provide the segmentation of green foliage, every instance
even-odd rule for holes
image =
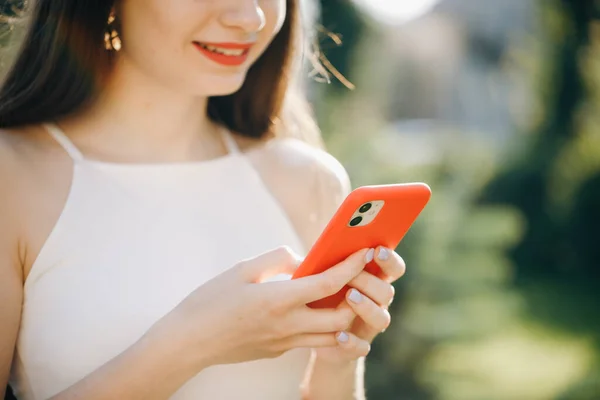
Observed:
[[[600,369],[596,368],[596,370],[591,372],[587,377],[576,384],[555,400],[597,400],[600,392]]]
[[[27,2],[24,0],[8,0],[0,4],[0,82],[6,73],[12,62],[19,47],[19,38],[23,35],[25,26],[23,18],[24,13]]]
[[[370,65],[358,57],[340,60],[344,72],[350,59],[356,91],[327,90],[318,108],[328,147],[346,166],[355,185],[425,180],[433,189],[433,199],[398,249],[408,263],[408,274],[396,284],[397,298],[392,307],[393,324],[374,344],[367,368],[368,396],[373,399],[524,400],[590,400],[598,397],[600,333],[599,293],[600,271],[600,121],[600,39],[594,24],[593,2],[582,0],[538,1],[542,35],[534,39],[538,52],[519,49],[527,55],[539,107],[528,122],[532,135],[516,137],[510,156],[460,135],[435,133],[431,145],[444,150],[438,156],[415,165],[403,159],[403,148],[411,145],[412,137],[381,133],[386,122],[379,112],[381,97],[376,96],[386,76],[382,65]],[[374,43],[374,31],[366,29],[361,41],[347,54],[362,52]]]
[[[508,207],[476,206],[475,201],[482,187],[493,174],[492,166],[484,161],[490,156],[468,143],[461,143],[459,154],[449,154],[433,166],[413,168],[406,165],[386,165],[387,158],[377,153],[376,148],[386,148],[385,138],[371,138],[369,151],[360,151],[361,174],[350,174],[366,177],[353,180],[356,186],[371,183],[385,171],[385,182],[426,181],[431,185],[434,194],[428,207],[398,249],[408,263],[408,274],[397,283],[397,299],[391,310],[394,316],[394,324],[374,345],[368,364],[367,374],[368,392],[371,398],[383,400],[405,398],[425,399],[444,398],[439,392],[444,390],[445,381],[457,371],[438,372],[436,378],[424,367],[440,345],[479,339],[511,322],[519,307],[519,298],[509,288],[512,278],[511,265],[503,253],[520,238],[521,226],[520,216]],[[340,155],[346,164],[353,165],[352,154]]]
[[[513,206],[524,214],[528,226],[525,238],[510,252],[515,263],[517,280],[525,293],[535,290],[538,296],[531,296],[532,317],[567,331],[586,324],[590,333],[594,332],[600,346],[600,321],[592,307],[580,306],[570,312],[567,318],[548,311],[555,304],[539,299],[540,291],[547,287],[546,298],[560,301],[555,294],[569,295],[576,286],[575,297],[584,304],[587,300],[600,305],[600,294],[597,289],[600,273],[598,268],[600,232],[600,140],[597,112],[592,106],[600,100],[598,86],[591,85],[600,78],[599,63],[600,43],[590,37],[596,12],[591,1],[569,1],[544,3],[547,8],[554,8],[555,15],[560,15],[561,25],[547,23],[549,46],[554,49],[547,62],[549,73],[544,74],[546,85],[554,89],[545,95],[546,120],[536,129],[536,139],[529,147],[521,160],[498,176],[487,188],[483,197],[485,203],[500,203]],[[584,324],[574,322],[572,318],[588,321]]]

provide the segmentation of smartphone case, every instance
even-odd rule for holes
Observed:
[[[408,231],[428,202],[431,196],[431,191],[428,185],[421,183],[398,184],[360,187],[350,193],[328,224],[319,238],[292,277],[294,279],[320,273],[344,260],[350,255],[362,249],[382,246],[394,250]],[[373,221],[364,226],[349,227],[350,220],[358,209],[363,205],[383,200],[383,205]],[[345,298],[345,294],[350,287],[346,287],[336,294],[309,304],[313,308],[336,308]],[[375,275],[380,275],[381,271],[374,261],[366,266],[365,270]]]

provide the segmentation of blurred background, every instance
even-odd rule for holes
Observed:
[[[409,265],[407,276],[396,284],[397,298],[392,307],[393,324],[375,343],[367,364],[367,396],[373,400],[600,400],[600,6],[593,0],[320,0],[317,8],[310,8],[322,26],[315,38],[322,51],[320,60],[335,67],[329,81],[315,74],[309,87],[328,150],[345,165],[355,187],[366,184],[425,181],[433,188],[432,202],[398,249]],[[12,24],[0,24],[0,45],[6,45]]]
[[[600,3],[584,0],[321,0],[319,44],[325,57],[345,78],[311,83],[311,94],[328,149],[346,166],[354,187],[366,184],[423,181],[432,186],[433,200],[398,249],[409,265],[406,277],[398,282],[391,328],[375,342],[367,364],[368,398],[378,400],[514,400],[600,400]]]

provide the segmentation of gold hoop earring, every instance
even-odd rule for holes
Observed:
[[[105,49],[109,51],[116,51],[116,52],[120,51],[122,47],[122,43],[118,32],[115,26],[116,17],[114,9],[112,10],[108,18],[106,31],[104,37]]]

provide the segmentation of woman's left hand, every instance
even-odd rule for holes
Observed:
[[[403,275],[406,267],[402,258],[396,252],[379,246],[374,252],[375,261],[382,271],[381,277],[363,271],[348,284],[351,288],[346,295],[346,301],[338,307],[350,307],[357,316],[348,330],[336,334],[339,346],[330,348],[321,348],[316,350],[316,362],[321,361],[337,363],[353,361],[368,354],[370,350],[370,346],[375,337],[389,326],[391,319],[388,308],[394,297],[394,288],[391,284]]]

